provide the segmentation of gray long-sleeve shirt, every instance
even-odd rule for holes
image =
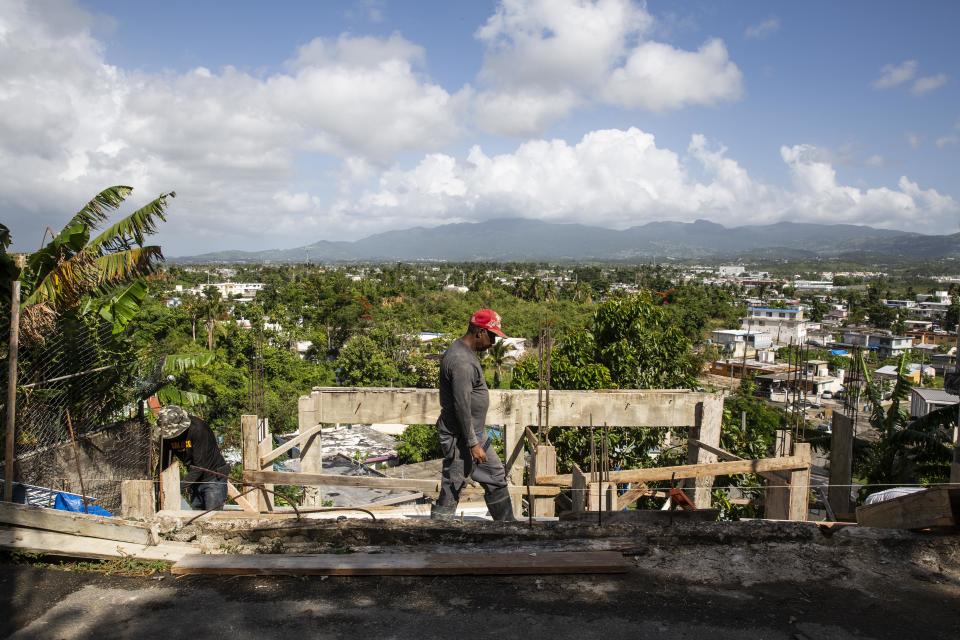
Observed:
[[[485,443],[486,437],[485,422],[489,404],[489,392],[478,357],[474,351],[459,339],[452,343],[442,357],[440,365],[439,396],[441,411],[438,427],[456,436],[464,438],[468,447]]]

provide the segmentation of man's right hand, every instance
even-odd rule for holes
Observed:
[[[486,462],[487,457],[485,452],[483,448],[480,444],[476,444],[471,447],[470,451],[472,459],[475,463],[480,464]]]

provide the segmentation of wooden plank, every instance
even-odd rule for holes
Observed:
[[[834,512],[848,513],[851,509],[852,461],[853,453],[853,423],[850,417],[838,411],[834,411],[832,418],[832,428],[830,454],[830,469],[828,494],[827,499]]]
[[[531,448],[534,449],[539,446],[539,441],[537,437],[530,428],[529,426],[524,426],[524,432],[527,441]]]
[[[259,430],[258,419],[256,415],[241,415],[241,434],[243,449],[242,454],[243,472],[260,471],[259,456]],[[252,507],[259,511],[261,506],[259,491],[255,491],[245,496]]]
[[[874,504],[857,507],[856,512],[857,523],[862,526],[903,529],[950,528],[960,527],[960,489],[952,489],[945,487],[935,487],[924,491],[902,496]]]
[[[764,475],[766,489],[763,497],[764,505],[764,515],[765,519],[785,520],[789,519],[789,488],[790,472],[773,472]],[[774,456],[780,457],[788,455],[792,448],[792,431],[780,429],[776,433],[776,438],[774,446]]]
[[[181,466],[178,460],[174,459],[168,467],[161,472],[160,477],[160,508],[167,510],[180,508],[182,500],[180,489],[180,470]]]
[[[260,429],[260,441],[258,445],[258,463],[263,456],[272,450],[273,442],[269,427],[269,423],[267,418],[258,418],[258,426]],[[274,485],[265,482],[263,490],[260,491],[259,502],[260,506],[268,511],[273,511],[274,507]]]
[[[696,404],[721,398],[723,394],[677,390],[600,390],[596,391],[551,391],[550,404],[551,426],[585,426],[591,413],[595,423],[606,423],[612,426],[684,427],[696,425]],[[321,397],[315,419],[321,423],[375,423],[428,424],[436,422],[440,411],[438,391],[430,389],[384,388],[353,388],[329,387],[314,389],[313,395]],[[505,424],[519,423],[526,426],[537,424],[537,390],[491,390],[487,421],[491,424]]]
[[[625,573],[629,566],[620,552],[602,551],[585,552],[479,553],[313,554],[225,555],[204,555],[184,557],[172,567],[171,572],[176,575],[196,574],[211,575],[324,575],[347,576],[426,576],[449,575],[543,575],[564,574]]]
[[[362,508],[369,508],[374,509],[380,507],[391,506],[421,499],[425,495],[421,492],[417,492],[413,493],[409,493],[396,496],[392,496],[364,505],[358,505]]]
[[[696,423],[688,429],[688,438],[697,442],[702,442],[713,447],[719,447],[723,408],[723,400],[721,395],[699,402],[696,407]],[[688,495],[697,508],[710,508],[712,499],[712,489],[715,479],[711,474],[687,479],[685,483]],[[716,462],[718,457],[713,453],[692,443],[688,448],[688,463],[701,465]]]
[[[320,432],[322,425],[317,424],[306,431],[296,436],[275,449],[260,457],[260,467],[261,469],[270,464],[278,458],[306,441],[307,439]]]
[[[621,511],[633,504],[638,499],[648,493],[648,488],[646,484],[642,483],[637,483],[637,486],[632,487],[623,494],[617,497],[617,503],[616,510]]]
[[[790,476],[789,519],[796,521],[807,521],[809,512],[810,490],[810,479],[811,445],[807,443],[795,443],[794,448],[794,455],[807,463],[804,467],[791,472]]]
[[[694,443],[701,448],[714,454],[722,461],[736,461],[745,460],[745,458],[736,455],[719,447],[712,446],[697,439],[690,439],[690,443]],[[782,480],[782,478],[776,476],[772,473],[764,473],[766,472],[758,474],[763,477],[775,480]]]
[[[228,479],[227,484],[227,489],[228,497],[232,499],[239,506],[246,512],[257,513],[258,510],[245,498],[252,494],[241,495],[241,493]]]
[[[145,520],[151,518],[156,512],[156,502],[154,482],[150,480],[122,480],[121,485],[121,515],[125,518],[129,518]]]
[[[362,476],[344,476],[333,474],[322,474],[266,471],[244,471],[244,481],[253,484],[267,482],[279,485],[313,485],[346,486],[421,491],[425,493],[439,493],[439,480],[402,479],[394,478]],[[556,496],[559,492],[558,487],[533,486],[532,493],[539,496]],[[466,495],[483,492],[481,487],[468,487],[462,493]],[[510,487],[525,491],[527,487]]]
[[[619,483],[647,482],[663,480],[670,480],[673,476],[678,479],[711,476],[734,475],[738,474],[797,469],[809,467],[810,462],[794,456],[712,463],[706,464],[684,465],[622,471],[611,471],[609,475],[612,482]],[[571,486],[572,474],[538,477],[539,482],[546,485]]]
[[[531,470],[534,484],[536,484],[536,477],[541,474],[546,475],[555,475],[557,468],[557,458],[556,449],[553,445],[541,444],[535,448],[532,458],[533,465]],[[556,513],[555,500],[551,497],[533,497],[533,517],[554,517]]]
[[[153,541],[149,527],[121,521],[117,518],[105,517],[10,503],[0,503],[0,523],[13,526],[46,530],[56,532],[145,545],[151,545]]]
[[[577,513],[585,511],[586,505],[586,493],[588,489],[588,483],[586,478],[579,466],[574,463],[572,477],[572,512]]]
[[[347,476],[332,474],[265,471],[249,471],[245,470],[243,476],[245,482],[254,484],[268,482],[277,485],[311,485],[344,486],[395,489],[399,490],[404,489],[417,491],[434,492],[439,491],[439,480],[401,479],[397,478],[362,476]]]
[[[764,503],[764,519],[777,520],[789,520],[790,496],[789,481],[787,475],[782,475],[778,473],[765,474],[765,492],[763,497]]]
[[[19,527],[0,527],[0,547],[4,548],[58,556],[103,559],[130,557],[146,560],[163,560],[171,562],[179,561],[189,555],[200,553],[200,547],[186,543],[163,542],[157,545],[147,545]]]
[[[607,512],[612,511],[616,505],[616,498],[617,484],[610,482],[598,482],[588,483],[586,494],[586,510],[592,512],[602,511]]]

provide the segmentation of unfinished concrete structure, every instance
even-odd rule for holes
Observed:
[[[533,390],[491,390],[487,423],[503,427],[506,455],[505,464],[518,517],[523,495],[529,496],[534,516],[555,516],[554,498],[563,488],[574,491],[574,509],[623,509],[643,494],[643,482],[683,479],[692,501],[699,508],[709,507],[715,476],[749,473],[761,473],[773,487],[767,508],[775,518],[806,520],[810,466],[809,445],[797,444],[795,454],[757,460],[744,460],[719,448],[724,394],[683,390],[551,391],[548,404]],[[339,423],[435,424],[440,411],[438,390],[385,388],[335,388],[317,388],[299,399],[299,435],[274,450],[267,428],[252,415],[243,418],[244,458],[244,481],[270,489],[274,484],[380,486],[437,493],[440,481],[333,476],[321,473],[320,446],[309,446],[321,437],[321,425]],[[606,425],[621,427],[688,428],[688,465],[609,472],[603,480],[556,473],[556,451],[535,431],[544,405],[549,411],[549,425],[577,428]],[[266,470],[281,455],[301,444],[301,474]],[[251,512],[273,511],[268,490],[247,494]],[[532,469],[525,482],[523,455],[525,446],[529,448]],[[619,497],[610,488],[620,484],[633,484],[633,490]],[[320,506],[316,495],[308,494],[305,506]],[[602,496],[604,479],[610,492],[606,501]]]

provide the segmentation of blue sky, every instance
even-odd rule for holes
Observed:
[[[960,56],[953,32],[960,16],[959,2],[706,2],[546,0],[491,2],[188,2],[142,3],[88,0],[2,0],[0,11],[0,196],[18,247],[37,244],[45,226],[58,226],[99,188],[120,182],[136,187],[135,205],[169,189],[179,192],[160,238],[169,256],[232,248],[293,247],[323,239],[351,239],[388,229],[515,216],[622,228],[655,220],[709,219],[730,226],[787,220],[863,224],[931,233],[955,233],[960,221],[956,175],[960,134]]]

